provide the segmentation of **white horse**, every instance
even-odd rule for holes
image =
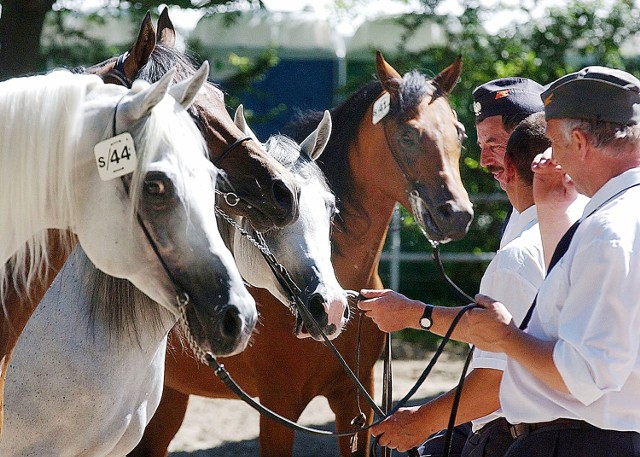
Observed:
[[[215,202],[214,185],[218,172],[207,159],[202,137],[186,111],[206,79],[209,67],[206,63],[193,77],[171,87],[172,71],[154,85],[139,81],[131,90],[103,83],[98,77],[56,71],[47,75],[13,79],[0,84],[0,274],[1,293],[7,280],[13,280],[27,291],[48,260],[46,229],[57,229],[74,233],[91,261],[106,274],[130,280],[140,290],[175,314],[184,313],[196,342],[203,350],[226,354],[237,352],[245,347],[257,317],[254,301],[245,288],[229,251],[224,246],[211,210]],[[182,311],[175,299],[178,294],[182,297]]]
[[[349,314],[345,292],[337,281],[331,260],[331,248],[330,241],[331,225],[325,221],[332,220],[337,211],[334,197],[315,161],[319,158],[329,139],[331,131],[331,119],[327,110],[317,128],[298,147],[293,141],[283,135],[275,135],[268,139],[265,147],[273,157],[296,175],[300,187],[306,190],[300,197],[300,205],[308,209],[291,226],[271,230],[263,234],[265,242],[276,255],[277,260],[286,267],[292,278],[301,289],[300,298],[322,330],[331,339],[337,337],[348,320]],[[237,230],[232,239],[221,225],[221,233],[228,246],[233,239],[232,252],[242,276],[252,286],[267,289],[283,303],[289,304],[290,298],[272,273],[260,251]],[[304,315],[298,315],[297,336],[301,338],[310,336],[322,342],[322,338],[315,326],[310,325]],[[234,118],[236,125],[257,142],[256,137],[245,121],[242,104],[240,105]],[[252,231],[247,218],[235,218],[246,231]],[[256,264],[263,266],[256,269]]]
[[[123,456],[133,449],[158,405],[162,391],[167,333],[176,321],[175,317],[136,291],[125,281],[111,279],[93,269],[80,249],[76,249],[36,310],[16,347],[7,379],[4,434],[0,442],[0,456],[48,455],[65,456]],[[310,281],[308,289],[323,294],[342,317],[346,304],[346,295],[338,284],[330,262],[329,232],[335,209],[335,201],[314,161],[321,153],[331,129],[328,116],[301,146],[283,137],[271,138],[266,145],[268,152],[294,173],[300,188],[300,216],[297,222],[285,228],[270,231],[264,234],[275,256],[289,268],[294,279],[306,289],[301,281]],[[257,255],[257,247],[237,238],[232,252],[242,263],[242,273],[253,282],[268,288],[273,294],[281,294],[274,280],[265,281],[272,271]],[[247,228],[242,218],[236,221]],[[227,233],[234,238],[233,227]],[[230,227],[221,221],[221,228]]]

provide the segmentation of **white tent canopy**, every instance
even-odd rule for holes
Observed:
[[[371,49],[379,50],[386,55],[392,55],[397,51],[406,32],[405,27],[398,22],[399,16],[388,16],[368,21],[361,24],[347,44],[346,55],[349,60],[371,60]],[[442,25],[426,19],[410,36],[404,46],[408,52],[420,52],[433,46],[445,44],[445,31]],[[446,25],[452,30],[459,28],[459,24],[454,23]]]
[[[254,55],[267,48],[274,47],[281,58],[312,59],[335,59],[344,57],[345,48],[342,36],[326,21],[318,18],[315,14],[307,12],[269,12],[262,10],[243,14],[237,17],[229,26],[225,25],[226,15],[218,14],[203,17],[198,23],[188,39],[199,43],[205,49],[220,53],[237,52],[246,55]]]

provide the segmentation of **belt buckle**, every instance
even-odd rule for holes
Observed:
[[[530,434],[531,430],[530,424],[526,423],[519,423],[517,424],[510,424],[509,428],[511,435],[514,439]]]

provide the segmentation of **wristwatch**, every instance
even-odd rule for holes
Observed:
[[[425,307],[424,311],[421,317],[420,316],[419,324],[421,328],[425,330],[429,330],[431,327],[433,322],[432,319],[432,314],[434,307],[434,306],[430,304],[426,304]]]

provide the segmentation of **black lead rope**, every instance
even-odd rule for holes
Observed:
[[[180,307],[184,307],[190,302],[190,298],[188,294],[172,273],[161,254],[157,245],[138,211],[135,211],[137,221],[148,243],[151,247],[172,284],[173,284],[177,302]],[[115,138],[117,133],[116,126],[116,118],[119,105],[127,94],[124,94],[117,103],[114,109],[114,113],[112,123],[112,133]],[[127,180],[127,175],[125,175],[120,178],[126,194],[129,199],[131,204],[134,205],[134,203],[131,199],[129,182]]]

